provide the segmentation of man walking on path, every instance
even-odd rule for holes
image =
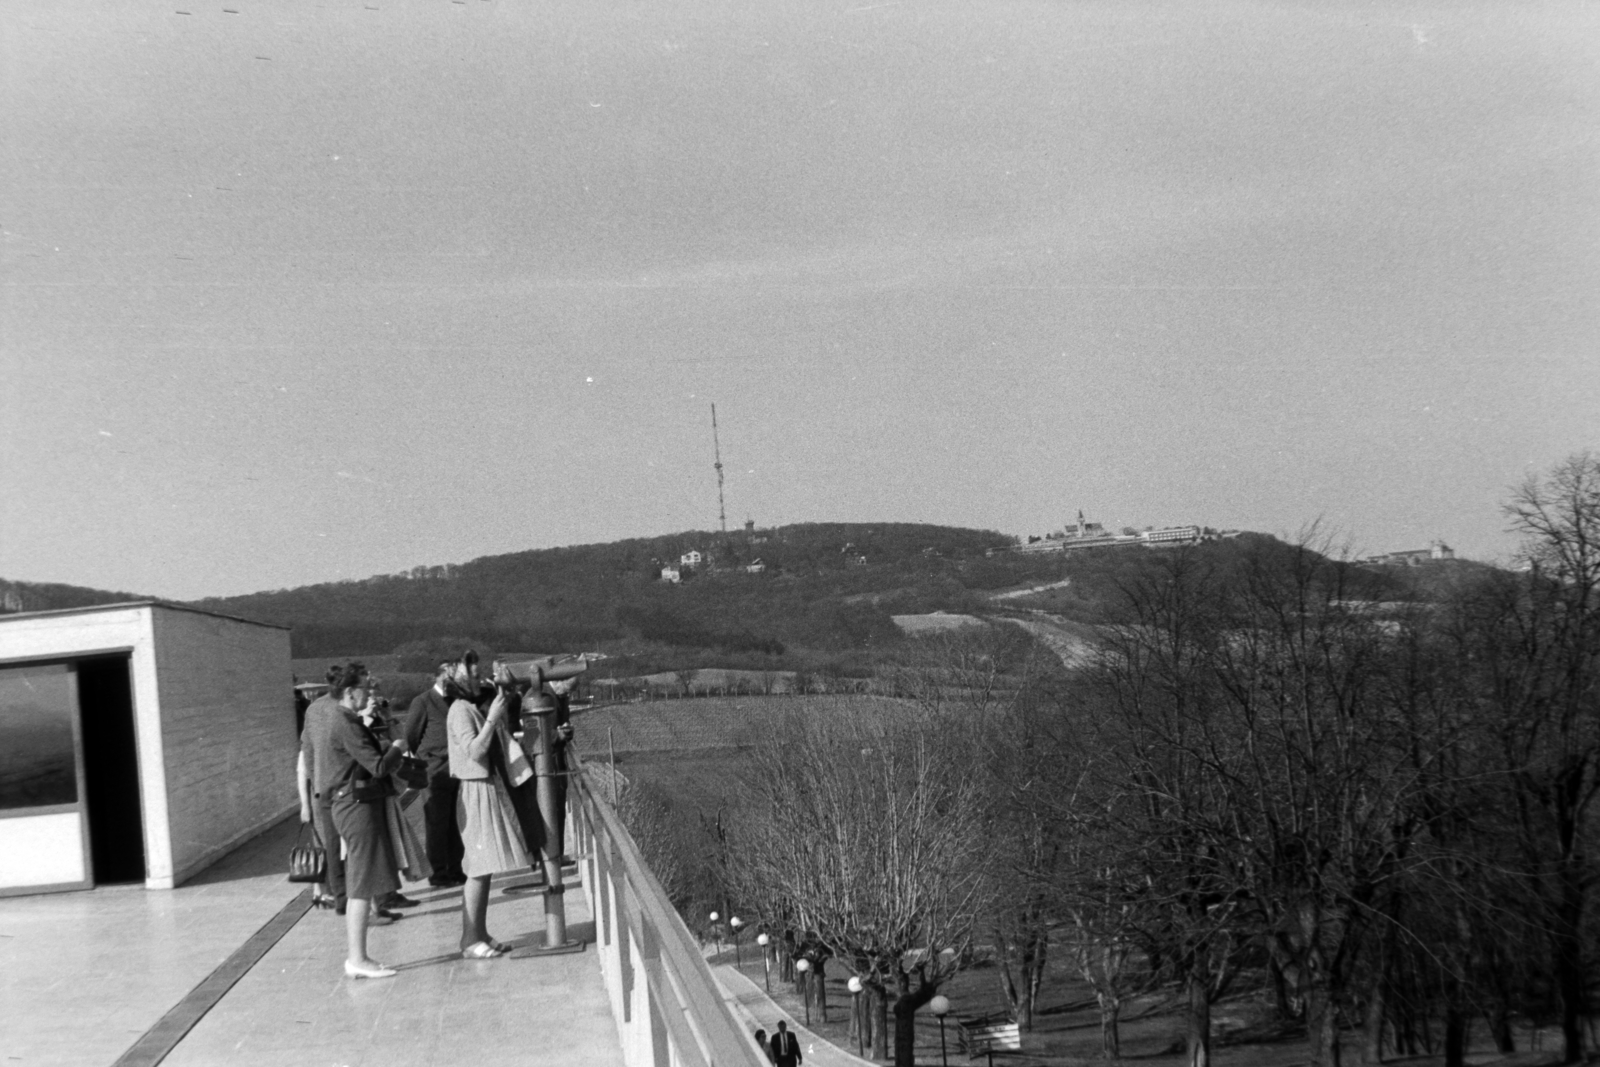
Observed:
[[[424,804],[426,850],[433,873],[428,881],[435,887],[460,887],[466,880],[462,867],[464,850],[456,813],[459,782],[450,776],[447,722],[449,708],[453,698],[455,663],[447,661],[438,665],[433,685],[412,700],[403,732],[411,751],[427,763],[428,796]],[[475,693],[467,696],[469,700],[477,698]]]
[[[776,1067],[799,1067],[803,1059],[798,1040],[793,1033],[788,1031],[786,1021],[780,1020],[777,1024],[777,1031],[771,1038],[772,1059]]]

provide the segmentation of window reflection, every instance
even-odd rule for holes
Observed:
[[[65,664],[0,668],[0,810],[74,803],[78,800],[75,752],[73,738],[73,706],[71,678]]]

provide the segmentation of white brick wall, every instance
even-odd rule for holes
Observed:
[[[154,606],[154,641],[170,834],[172,884],[178,884],[221,857],[233,847],[269,827],[298,805],[293,774],[298,743],[293,706],[289,631]]]

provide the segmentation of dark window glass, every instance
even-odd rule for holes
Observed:
[[[75,803],[78,799],[74,742],[71,677],[65,665],[0,668],[0,810]]]

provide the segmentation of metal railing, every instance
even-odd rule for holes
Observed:
[[[572,762],[570,812],[573,830],[573,854],[579,857],[582,881],[595,917],[596,949],[628,1067],[767,1067],[753,1039],[736,1018],[722,990],[713,977],[696,940],[677,913],[613,808],[591,787],[576,752],[567,750]]]

